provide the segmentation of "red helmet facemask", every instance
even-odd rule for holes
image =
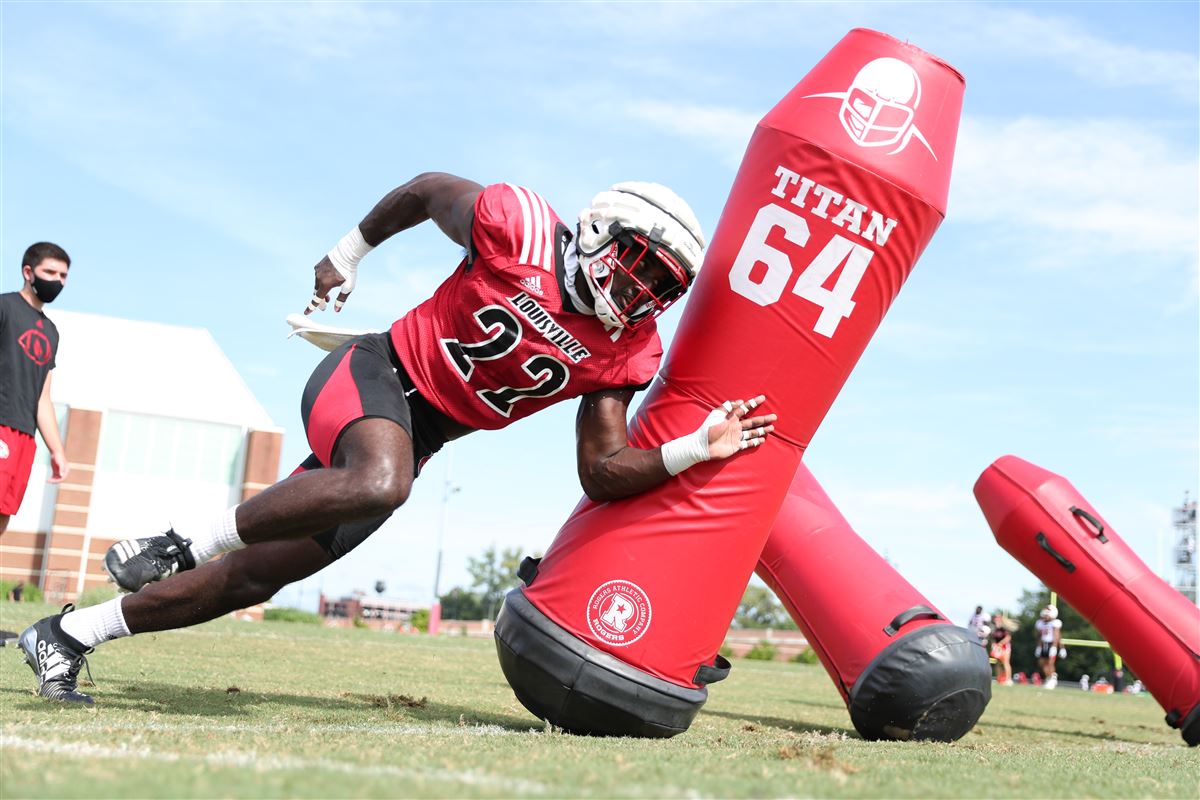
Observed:
[[[688,287],[688,274],[674,254],[656,239],[657,228],[647,237],[630,229],[613,230],[613,238],[609,247],[586,260],[584,266],[593,278],[592,284],[600,290],[600,296],[626,328],[633,329],[658,315],[684,294]]]

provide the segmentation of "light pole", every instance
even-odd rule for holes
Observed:
[[[453,444],[448,442],[445,448],[446,464],[440,520],[434,582],[433,587],[433,601],[435,605],[440,605],[440,581],[443,556],[443,547],[447,523],[449,499],[454,494],[458,493],[462,488],[452,483]]]

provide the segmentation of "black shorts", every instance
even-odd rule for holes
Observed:
[[[341,436],[350,426],[362,419],[381,418],[392,420],[409,434],[413,444],[413,477],[417,477],[426,461],[446,443],[444,431],[448,422],[416,389],[395,352],[388,333],[357,336],[330,353],[312,373],[302,397],[302,417],[312,453],[294,473],[329,466]],[[374,519],[347,523],[313,537],[335,560],[348,553],[381,526],[389,518],[389,514]]]
[[[322,466],[329,466],[341,437],[350,426],[363,419],[376,418],[389,419],[402,427],[413,439],[414,455],[422,449],[427,457],[439,449],[445,441],[437,424],[441,414],[419,395],[394,350],[388,333],[377,333],[353,338],[326,356],[313,372],[302,395],[301,411],[304,427],[312,452]]]
[[[1052,658],[1057,656],[1057,649],[1053,643],[1039,643],[1036,653],[1036,657],[1040,659],[1045,658]]]

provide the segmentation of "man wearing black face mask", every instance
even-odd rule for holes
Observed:
[[[51,372],[54,368],[59,339],[57,328],[43,312],[43,305],[56,299],[66,281],[71,259],[62,248],[52,243],[40,242],[27,248],[22,261],[23,287],[20,291],[0,294],[0,454],[0,535],[6,530],[10,518],[19,508],[28,482],[35,451],[34,430],[39,431],[50,452],[52,472],[49,482],[60,482],[67,476],[68,467],[51,395]]]

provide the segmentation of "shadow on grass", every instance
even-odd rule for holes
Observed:
[[[1150,742],[1143,739],[1131,739],[1122,737],[1110,732],[1092,733],[1080,730],[1073,730],[1058,728],[1047,728],[1008,723],[994,722],[983,719],[980,723],[980,727],[985,729],[991,727],[1020,731],[1048,734],[1054,736],[1071,736],[1104,741],[1121,742],[1135,744],[1158,744],[1158,742]]]
[[[492,725],[519,732],[541,730],[545,725],[540,720],[482,711],[478,709],[437,702],[426,698],[415,700],[403,695],[373,695],[345,693],[338,697],[246,690],[235,688],[192,687],[145,681],[102,681],[98,687],[81,680],[79,690],[95,697],[96,709],[216,718],[248,717],[265,707],[276,706],[315,710],[324,720],[336,715],[360,713],[399,722],[439,722],[454,725]],[[11,708],[30,711],[47,708],[86,707],[49,701],[34,694],[32,683],[28,689],[0,688],[0,694],[16,696]]]
[[[492,725],[519,732],[544,730],[545,723],[532,717],[519,717],[433,701],[426,697],[416,698],[401,694],[378,695],[345,693],[341,696],[357,705],[381,710],[389,716],[401,715],[407,720],[431,722],[449,722],[455,724]]]
[[[798,721],[752,714],[712,710],[705,709],[700,712],[702,715],[719,717],[797,733],[817,733],[825,735],[835,734],[853,738],[861,738],[857,731],[839,727],[817,725]]]

